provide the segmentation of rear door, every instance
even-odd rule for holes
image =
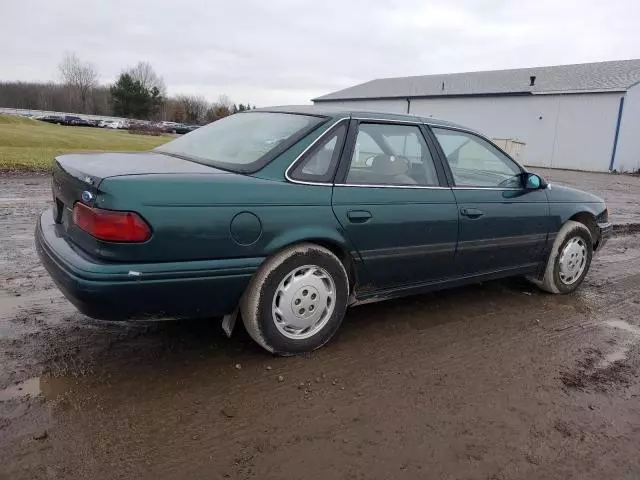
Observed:
[[[334,213],[352,243],[359,252],[368,272],[370,283],[363,289],[381,290],[437,281],[453,275],[452,266],[457,239],[458,215],[454,195],[447,185],[443,167],[435,161],[424,133],[424,127],[417,123],[356,120],[351,121],[348,138],[336,177],[332,202]]]
[[[467,131],[438,127],[432,127],[432,131],[439,144],[458,204],[460,217],[458,246],[456,256],[456,263],[462,275],[472,275],[503,271],[517,271],[534,268],[541,259],[542,250],[549,230],[549,210],[546,192],[541,189],[533,190],[524,188],[522,168],[514,161],[492,144],[480,136]]]

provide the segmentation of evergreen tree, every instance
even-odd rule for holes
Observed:
[[[149,89],[145,88],[143,84],[138,80],[134,80],[132,76],[128,73],[122,73],[115,84],[111,86],[110,91],[113,101],[113,110],[115,115],[129,118],[146,119],[158,109],[162,102],[162,98],[160,90],[155,86]]]

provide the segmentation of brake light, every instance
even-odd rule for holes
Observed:
[[[90,207],[82,203],[78,202],[74,204],[73,213],[73,222],[81,229],[97,239],[115,242],[143,242],[147,240],[151,237],[151,231],[147,223],[136,212],[106,210]]]

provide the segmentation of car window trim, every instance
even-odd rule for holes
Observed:
[[[338,127],[341,122],[348,121],[351,117],[341,117],[333,123],[301,152],[285,170],[285,179],[291,183],[306,185],[327,186],[333,186],[334,181],[312,181],[300,180],[293,178],[290,174],[300,162],[306,160],[306,155],[312,150]],[[343,153],[345,145],[347,144],[349,132],[349,125],[347,125],[347,131],[342,145]],[[341,160],[339,157],[337,164],[334,168],[337,172]],[[335,181],[335,173],[333,178]]]
[[[338,187],[347,187],[370,188],[384,188],[407,189],[441,189],[450,190],[452,187],[444,186],[425,186],[415,185],[375,184],[359,184],[341,183],[337,183],[333,186]]]
[[[329,127],[321,136],[320,141],[314,141],[310,148],[307,148],[287,170],[285,173],[292,181],[301,182],[309,182],[327,184],[333,184],[333,182],[346,140],[348,128],[348,124],[341,122],[336,122]],[[303,164],[319,151],[327,141],[337,134],[336,144],[331,157],[329,167],[324,175],[318,175],[318,177],[328,177],[325,179],[317,179],[317,180],[301,178],[294,176],[298,167]],[[344,125],[344,132],[339,131]]]
[[[430,140],[433,146],[434,151],[441,169],[443,170],[447,185],[451,188],[455,188],[455,184],[452,173],[445,155],[431,128],[431,124],[424,124],[423,128],[426,134],[425,136]]]
[[[298,155],[285,171],[285,179],[291,183],[316,186],[374,188],[433,189],[482,190],[521,191],[521,188],[502,187],[456,186],[445,155],[431,128],[446,129],[471,134],[488,142],[510,159],[521,169],[522,173],[528,173],[528,170],[485,136],[467,128],[423,121],[399,120],[393,119],[358,117],[342,117],[337,120]],[[420,126],[435,164],[440,186],[398,185],[358,184],[348,184],[344,182],[355,143],[355,136],[357,132],[357,126],[360,122],[405,124]],[[349,124],[341,155],[333,182],[316,182],[297,180],[290,177],[289,173],[303,156],[319,142],[339,123],[349,120]],[[320,128],[322,124],[315,127]]]
[[[439,181],[439,185],[443,186],[448,188],[452,186],[447,177],[445,168],[443,164],[442,160],[436,147],[435,139],[430,135],[429,128],[425,124],[421,124],[420,128],[430,153],[435,166],[437,176]]]
[[[528,173],[526,169],[502,149],[485,136],[469,129],[451,126],[435,124],[425,123],[430,135],[436,143],[435,145],[442,163],[445,169],[451,188],[455,190],[487,190],[510,191],[522,191],[523,188],[512,187],[474,186],[456,185],[455,180],[445,153],[432,129],[435,128],[465,133],[481,139],[487,142],[515,164],[520,170],[521,175]]]
[[[352,117],[350,124],[349,129],[335,178],[334,186],[339,187],[382,188],[421,189],[449,189],[444,172],[441,168],[438,152],[434,151],[432,143],[425,133],[424,127],[425,123],[417,121],[375,118],[357,117]],[[438,185],[404,185],[382,184],[358,184],[346,183],[346,177],[350,166],[358,132],[358,128],[361,123],[386,124],[398,124],[417,127],[425,143],[433,161],[438,181]]]

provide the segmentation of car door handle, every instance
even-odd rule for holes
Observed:
[[[347,212],[347,216],[349,220],[353,223],[364,223],[371,219],[373,215],[369,211],[363,210],[352,210]]]
[[[484,215],[484,212],[480,210],[473,208],[464,208],[464,207],[460,209],[460,214],[469,218],[474,219],[480,218],[480,217]]]

